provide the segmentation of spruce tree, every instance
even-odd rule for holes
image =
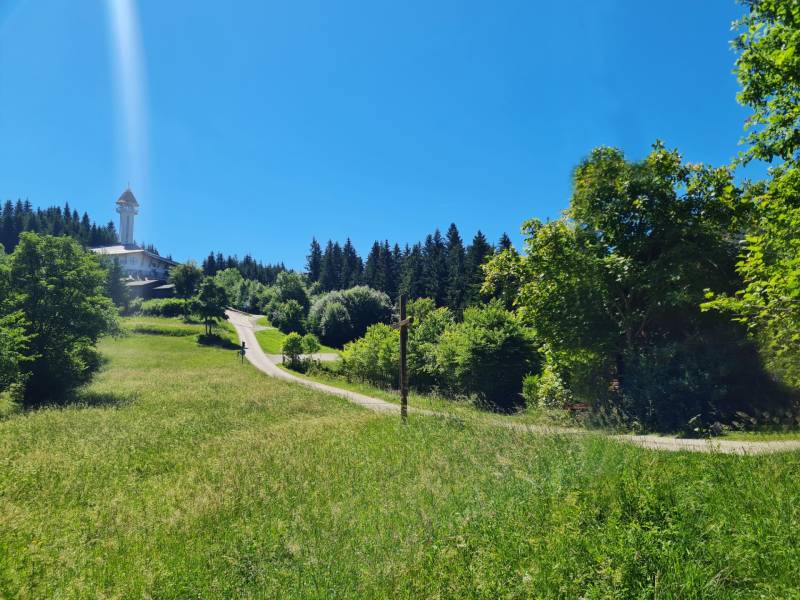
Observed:
[[[484,279],[484,275],[482,267],[484,263],[493,253],[493,249],[486,239],[482,232],[479,230],[474,237],[473,240],[466,253],[465,265],[467,288],[467,296],[466,300],[467,304],[472,304],[480,300],[480,288]]]
[[[433,235],[427,235],[423,249],[423,278],[422,285],[425,296],[434,300],[438,306],[443,306],[446,301],[447,266],[446,253],[446,247],[440,232],[437,228]]]
[[[511,249],[513,245],[509,236],[504,232],[501,236],[498,245],[498,252],[500,252]]]
[[[451,223],[447,233],[447,248],[446,252],[447,276],[445,295],[445,302],[447,306],[455,310],[460,310],[463,306],[466,294],[465,263],[465,252],[463,242],[455,223]]]
[[[350,239],[348,237],[342,250],[342,262],[341,285],[343,290],[358,285],[361,281],[363,268],[363,264],[354,247]]]
[[[310,282],[315,282],[319,281],[320,277],[322,258],[321,248],[316,238],[312,238],[309,254],[307,257],[307,266],[306,271]]]
[[[372,246],[365,265],[363,279],[364,283],[371,288],[383,291],[385,284],[385,276],[384,265],[381,256],[381,244],[376,240]]]

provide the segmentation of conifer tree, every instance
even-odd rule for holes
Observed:
[[[427,235],[423,249],[423,279],[422,286],[425,296],[434,300],[439,307],[446,303],[446,290],[447,270],[446,247],[440,232],[437,228],[433,235]]]
[[[381,257],[381,244],[376,240],[373,244],[369,253],[364,270],[363,280],[366,285],[374,289],[383,291],[385,286],[385,277],[384,266]]]
[[[486,239],[483,233],[479,230],[475,235],[471,244],[467,250],[466,255],[465,263],[467,294],[467,303],[472,304],[479,300],[480,296],[480,290],[484,277],[482,266],[487,259],[493,254],[493,249]]]
[[[463,242],[455,223],[451,223],[447,233],[447,248],[446,252],[447,274],[445,296],[445,304],[450,307],[457,310],[463,307],[466,295],[465,282],[465,273],[464,269],[465,261],[465,252]]]
[[[322,255],[321,248],[316,238],[312,238],[309,254],[307,257],[307,264],[306,271],[310,282],[319,282],[322,262]]]
[[[498,253],[503,251],[508,250],[513,247],[510,237],[504,232],[501,236],[498,245]]]

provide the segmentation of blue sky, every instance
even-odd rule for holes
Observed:
[[[480,229],[494,242],[504,230],[517,242],[523,219],[556,217],[569,201],[571,168],[596,145],[620,145],[630,157],[642,157],[656,137],[681,150],[689,161],[725,164],[736,154],[747,111],[736,104],[730,24],[743,10],[733,0],[502,2],[431,0],[310,1],[100,0],[0,0],[0,199],[28,198],[35,206],[69,203],[102,222],[116,217],[112,205],[129,181],[142,206],[135,237],[179,258],[203,258],[211,248],[302,268],[310,239],[351,238],[364,255],[375,238],[411,243],[455,221],[466,239]],[[110,25],[113,3],[122,8],[123,28],[141,62],[133,65],[120,58],[119,31]]]

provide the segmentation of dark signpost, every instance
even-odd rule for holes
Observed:
[[[241,361],[243,364],[245,356],[247,348],[246,347],[245,341],[241,341],[241,347],[238,353],[240,354]]]
[[[408,404],[408,384],[407,361],[407,350],[408,328],[414,318],[408,318],[406,313],[407,309],[407,300],[405,295],[401,295],[399,299],[400,309],[400,319],[396,326],[400,331],[400,383],[401,405],[401,418],[403,423],[407,422]]]

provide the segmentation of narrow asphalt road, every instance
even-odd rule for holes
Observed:
[[[246,357],[250,363],[263,372],[271,376],[310,387],[319,391],[337,396],[373,411],[399,415],[399,406],[377,398],[327,385],[294,375],[280,368],[264,353],[255,337],[255,331],[262,328],[255,323],[258,317],[229,309],[227,314],[239,337],[247,346]],[[764,441],[746,441],[719,439],[689,439],[652,435],[611,435],[616,440],[655,450],[706,452],[717,452],[742,455],[761,454],[796,450],[800,450],[800,440]],[[581,435],[587,430],[530,425],[491,420],[490,423],[497,426],[533,433],[557,433]],[[410,412],[431,416],[449,417],[446,413],[410,408]]]

